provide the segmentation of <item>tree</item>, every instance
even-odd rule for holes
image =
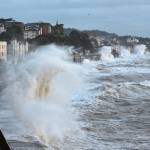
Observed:
[[[89,51],[94,52],[94,48],[92,44],[88,35],[87,33],[86,35],[86,33],[75,30],[74,30],[70,33],[69,37],[70,41],[69,39],[69,43],[77,48],[82,48],[84,54],[86,51],[87,50],[91,50]]]

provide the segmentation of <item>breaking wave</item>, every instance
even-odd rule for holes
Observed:
[[[145,54],[146,48],[146,46],[144,45],[136,45],[135,47],[134,45],[133,52],[133,53],[140,56]]]
[[[116,50],[116,52],[118,55],[117,59],[114,56],[112,51],[112,47],[110,46],[103,46],[99,51],[99,55],[100,53],[101,57],[100,61],[105,62],[111,62],[109,63],[116,61],[114,60],[118,60],[118,57],[120,62],[122,58],[123,60],[127,59],[126,60],[130,59],[134,59],[136,58],[145,56],[147,47],[145,45],[141,44],[142,45],[138,44],[140,45],[136,45],[132,48],[129,48],[122,46]]]
[[[129,58],[131,54],[130,50],[124,47],[121,47],[120,51],[119,52],[119,56],[122,58]]]
[[[61,48],[57,46],[51,45],[40,49],[37,51],[27,56],[23,61],[16,65],[10,66],[10,64],[8,68],[7,77],[8,83],[13,83],[7,85],[7,87],[4,91],[4,97],[9,100],[12,105],[17,117],[24,121],[31,131],[39,140],[46,144],[47,144],[56,139],[59,140],[63,140],[64,137],[78,129],[78,126],[75,120],[75,116],[72,111],[71,100],[72,95],[77,89],[81,83],[81,70],[79,66],[74,64],[70,62],[70,58],[68,54],[69,48]]]
[[[112,50],[110,46],[105,46],[101,48],[99,52],[101,55],[101,60],[103,61],[110,62],[114,60],[114,56],[112,54]]]

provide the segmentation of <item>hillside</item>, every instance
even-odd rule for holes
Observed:
[[[129,35],[125,36],[119,36],[118,34],[114,33],[110,33],[105,31],[95,30],[83,30],[85,31],[81,31],[88,34],[94,47],[96,48],[100,47],[104,45],[111,46],[116,45],[129,46],[133,46],[137,44],[142,44],[146,45],[149,50],[150,48],[150,38],[146,38],[134,36]],[[68,28],[64,30],[67,35],[69,34],[74,30],[76,30],[72,28]]]

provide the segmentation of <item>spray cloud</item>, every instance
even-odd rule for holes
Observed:
[[[146,46],[142,44],[140,45],[138,45],[134,46],[133,51],[134,54],[139,55],[139,56],[144,55],[144,54],[146,50]]]
[[[114,56],[112,55],[112,51],[111,46],[104,46],[100,49],[99,53],[101,54],[101,60],[103,61],[110,62],[114,60]]]
[[[53,139],[57,138],[62,140],[65,135],[70,133],[77,125],[73,116],[71,106],[71,97],[81,83],[81,74],[79,77],[80,67],[68,61],[70,60],[69,56],[67,55],[66,48],[61,48],[55,45],[51,45],[40,49],[40,50],[29,55],[19,64],[9,67],[8,76],[8,83],[10,83],[4,91],[4,97],[9,100],[18,116],[24,121],[38,138],[45,143],[49,143]]]

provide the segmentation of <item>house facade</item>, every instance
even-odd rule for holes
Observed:
[[[27,41],[22,41],[12,40],[8,46],[8,54],[9,60],[16,64],[17,62],[23,59],[28,52],[29,50],[29,45]]]
[[[51,25],[48,23],[28,23],[30,24],[25,24],[24,31],[24,39],[33,39],[39,36],[40,35],[46,35],[50,33],[51,33]]]
[[[37,37],[38,35],[39,37],[39,31],[32,29],[27,29],[29,30],[25,30],[24,33],[24,39],[33,39]]]
[[[53,27],[48,23],[40,23],[39,25],[40,31],[40,35],[46,35],[50,33],[51,33],[52,29],[51,27]]]
[[[32,39],[37,37],[37,35],[38,37],[40,33],[39,26],[39,25],[35,23],[27,23],[29,24],[25,24],[24,29],[24,39]]]
[[[7,60],[7,42],[3,41],[0,41],[0,60],[8,61]]]

